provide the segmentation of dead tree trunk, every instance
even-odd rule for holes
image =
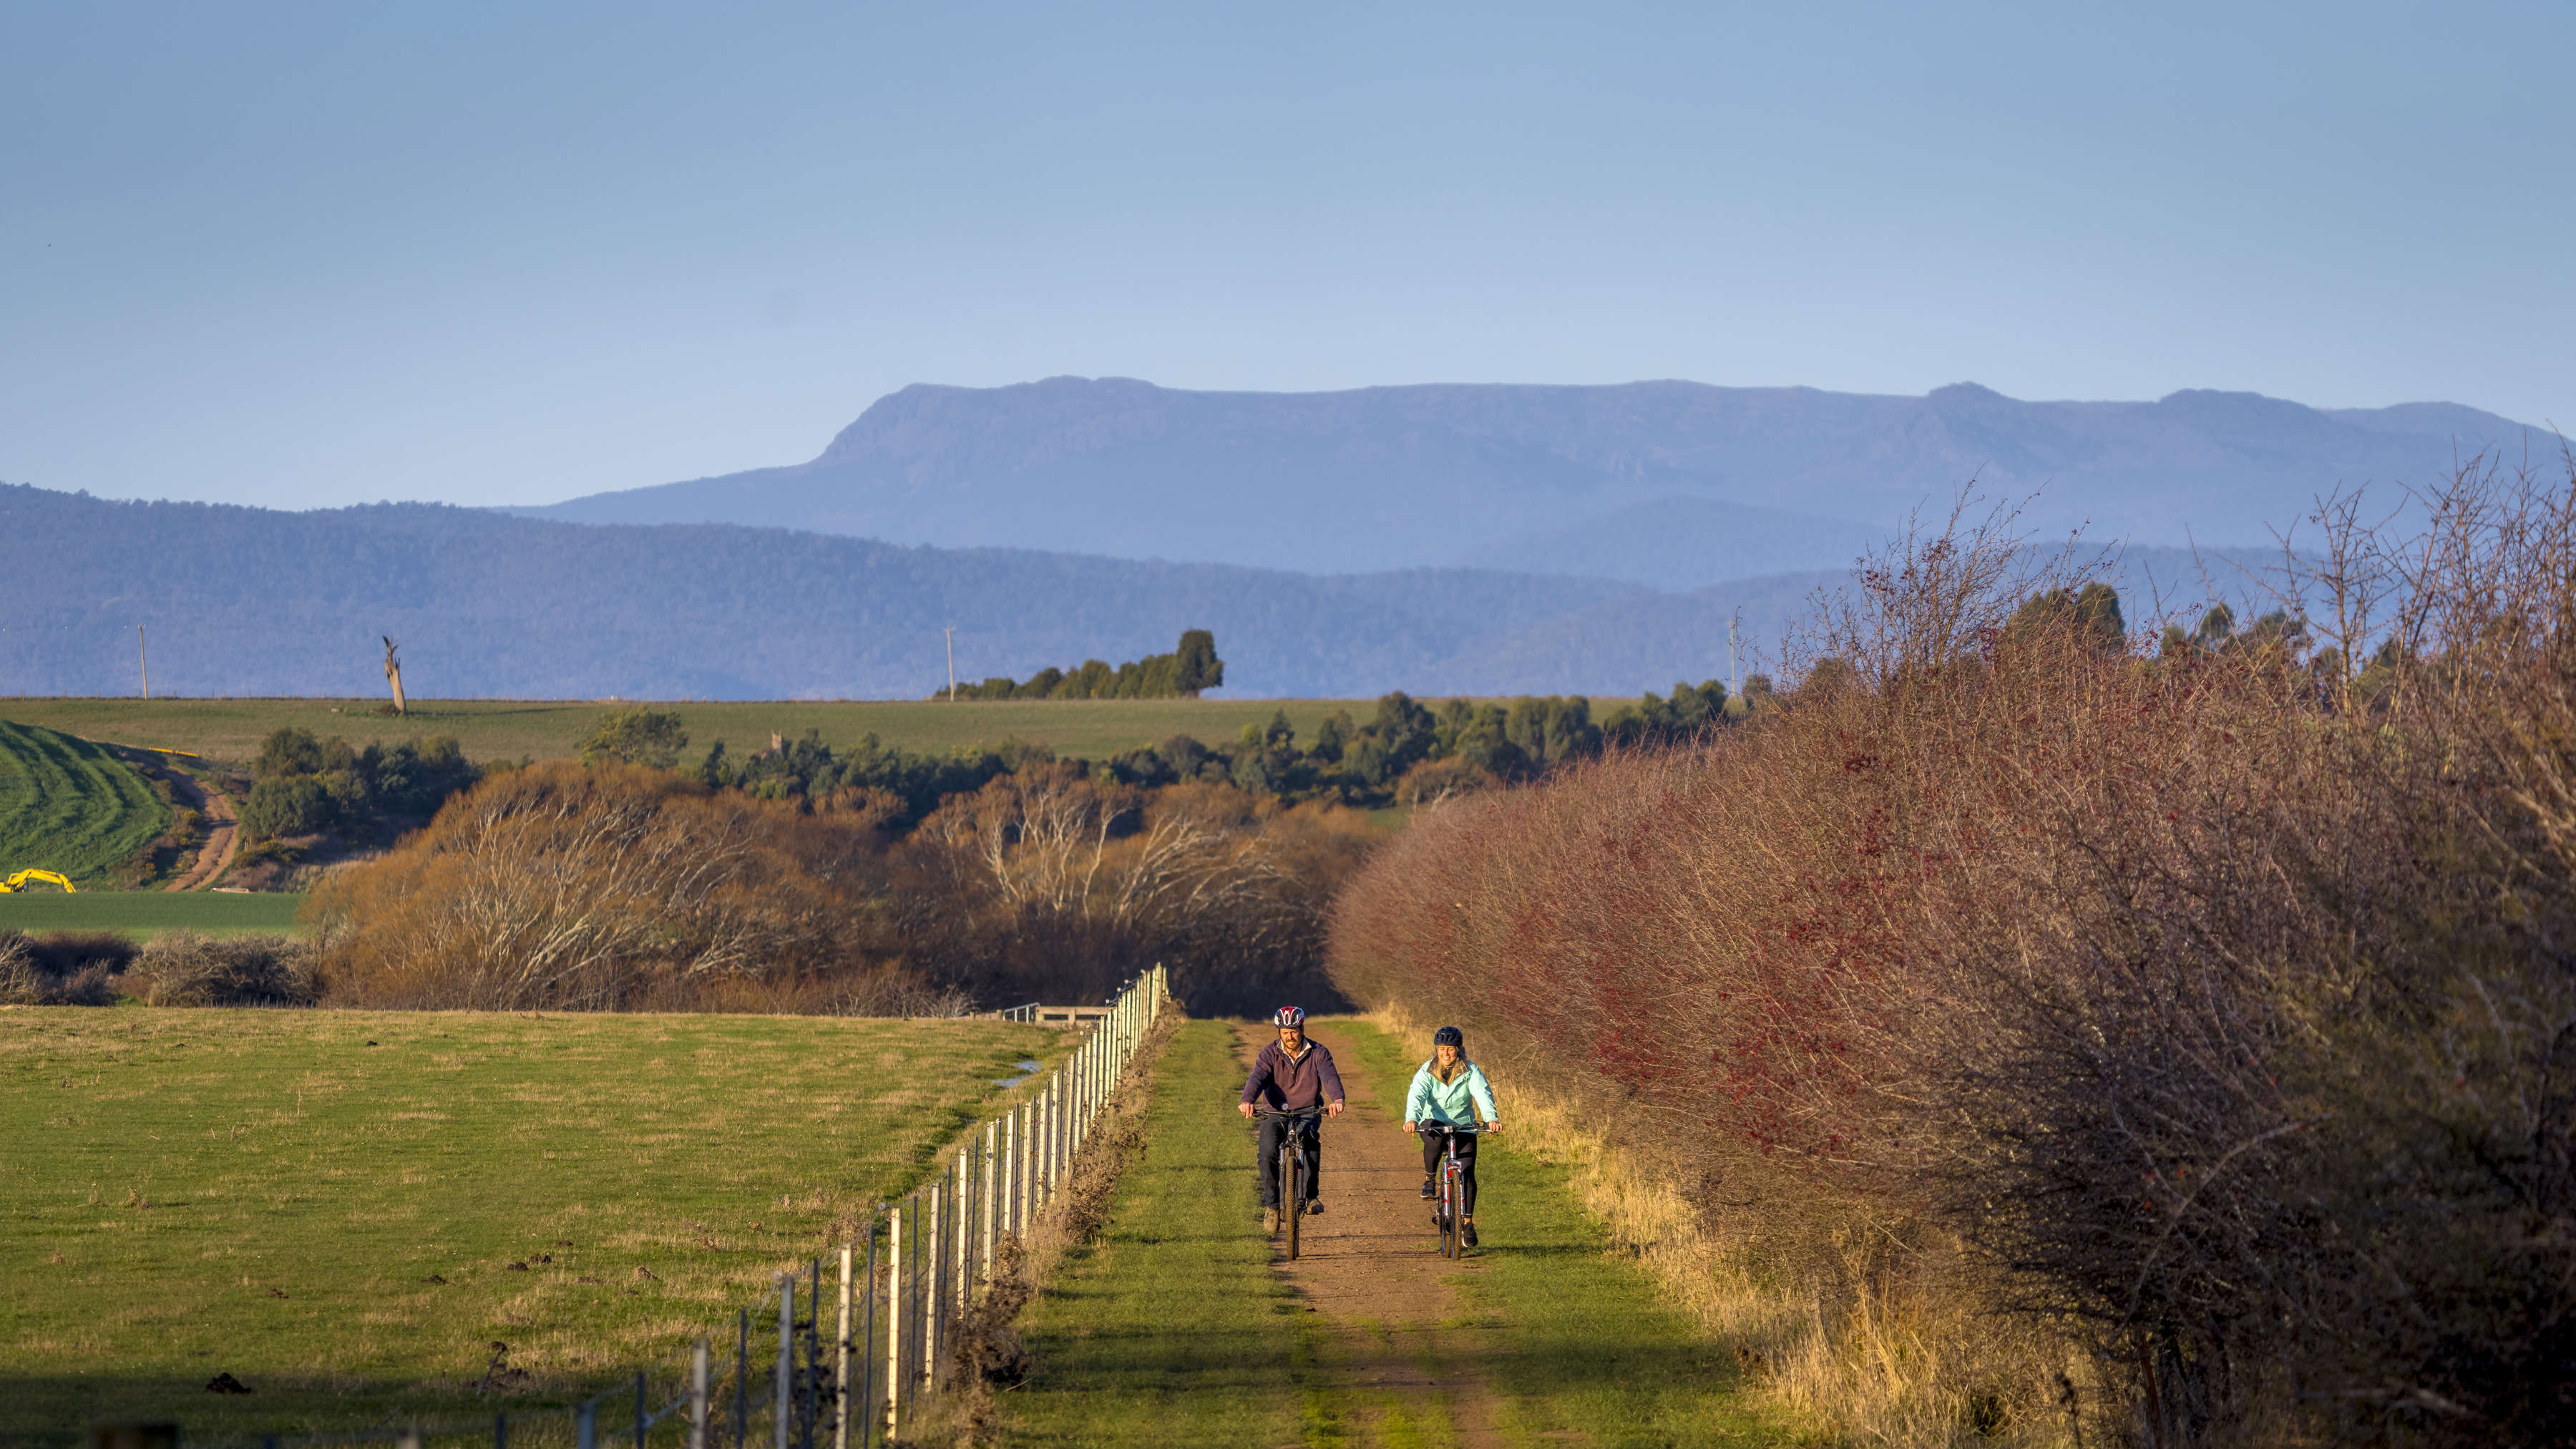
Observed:
[[[382,635],[386,650],[384,670],[390,686],[397,715],[408,715],[401,676],[396,643],[386,636]]]

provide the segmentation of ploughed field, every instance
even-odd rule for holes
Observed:
[[[167,825],[170,813],[141,774],[89,740],[19,721],[13,708],[9,718],[0,718],[0,882],[30,867],[59,872],[85,887],[109,878],[111,872],[158,836]]]
[[[1262,724],[1283,708],[1300,735],[1309,737],[1328,714],[1343,708],[1365,721],[1375,702],[1354,700],[901,701],[741,702],[415,700],[408,718],[377,714],[380,699],[194,699],[16,698],[0,701],[0,714],[92,739],[189,752],[237,765],[253,760],[267,735],[288,726],[362,743],[453,735],[474,761],[571,758],[605,712],[640,706],[679,712],[696,752],[720,737],[736,755],[766,747],[773,731],[793,740],[812,728],[837,751],[874,732],[885,746],[920,752],[999,746],[1010,740],[1049,746],[1060,755],[1100,759],[1184,733],[1211,744],[1234,739],[1245,724]]]
[[[0,1431],[71,1431],[106,1417],[177,1420],[191,1439],[457,1419],[583,1398],[654,1362],[667,1388],[689,1340],[714,1338],[730,1362],[734,1315],[912,1183],[934,1150],[1004,1093],[1018,1061],[1056,1049],[1059,1033],[1015,1023],[689,1015],[569,1015],[116,1008],[0,1008],[0,1392]],[[477,1395],[501,1343],[506,1393]],[[250,1394],[208,1394],[216,1375],[231,1374]]]

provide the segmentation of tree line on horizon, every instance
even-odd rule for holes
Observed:
[[[934,693],[931,698],[958,700],[1047,700],[1199,698],[1203,691],[1223,686],[1225,662],[1217,655],[1212,630],[1192,629],[1182,632],[1174,651],[1116,665],[1094,658],[1070,669],[1043,668],[1024,682],[997,675],[972,684],[952,684]]]
[[[1621,703],[1597,721],[1585,696],[1527,696],[1494,702],[1453,697],[1430,706],[1399,691],[1383,696],[1365,723],[1346,710],[1333,711],[1303,742],[1283,709],[1225,741],[1204,742],[1184,732],[1097,760],[1059,756],[1050,746],[1019,741],[936,752],[889,747],[872,731],[850,747],[834,748],[812,728],[793,741],[776,735],[767,747],[739,754],[720,738],[693,755],[681,712],[639,706],[605,715],[580,752],[585,763],[624,763],[677,771],[707,785],[813,809],[866,811],[894,829],[910,828],[948,799],[1030,766],[1067,766],[1084,776],[1149,790],[1190,783],[1224,785],[1285,804],[1328,803],[1361,808],[1416,804],[1537,777],[1556,767],[1610,750],[1674,743],[1729,720],[1727,685],[1714,679]],[[1769,700],[1769,682],[1758,674],[1746,682],[1750,709]]]

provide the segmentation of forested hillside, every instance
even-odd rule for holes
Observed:
[[[946,681],[943,629],[954,625],[959,678],[1023,677],[1073,661],[1147,657],[1189,629],[1208,628],[1225,644],[1225,687],[1232,695],[1567,694],[1625,697],[1727,672],[1729,620],[1740,618],[1745,673],[1846,574],[1837,571],[1745,580],[1679,595],[1595,579],[1461,569],[1332,576],[994,549],[946,550],[732,525],[583,526],[409,503],[297,514],[204,504],[117,502],[0,484],[0,694],[128,694],[139,689],[136,626],[145,626],[156,694],[374,694],[382,687],[380,635],[401,642],[409,690],[421,697],[667,698],[922,697]],[[2134,622],[2148,619],[2158,590],[2201,600],[2203,563],[2175,550],[2132,550],[2117,578]],[[2237,550],[2204,561],[2221,590],[2241,594],[2262,554]]]
[[[953,624],[961,676],[1020,675],[1088,657],[1135,658],[1166,650],[1185,629],[1207,627],[1226,643],[1228,687],[1241,694],[1373,694],[1409,684],[1534,622],[1647,591],[1619,584],[1471,571],[1431,571],[1321,579],[1270,571],[999,550],[942,550],[739,526],[588,527],[419,504],[292,514],[218,505],[120,502],[0,485],[0,694],[133,693],[138,687],[137,624],[147,627],[153,691],[172,694],[371,694],[382,689],[380,634],[401,642],[407,685],[416,696],[662,697],[921,697],[945,679],[942,630]],[[1711,672],[1704,661],[1676,661],[1635,678],[1602,678],[1594,692],[1625,695]],[[1515,693],[1508,677],[1479,687]]]

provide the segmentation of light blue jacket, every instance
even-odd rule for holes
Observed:
[[[1448,1083],[1442,1083],[1434,1074],[1430,1060],[1417,1069],[1409,1090],[1403,1120],[1414,1122],[1434,1122],[1452,1126],[1474,1128],[1479,1123],[1499,1120],[1489,1081],[1481,1069],[1471,1061],[1464,1063],[1464,1070]]]

